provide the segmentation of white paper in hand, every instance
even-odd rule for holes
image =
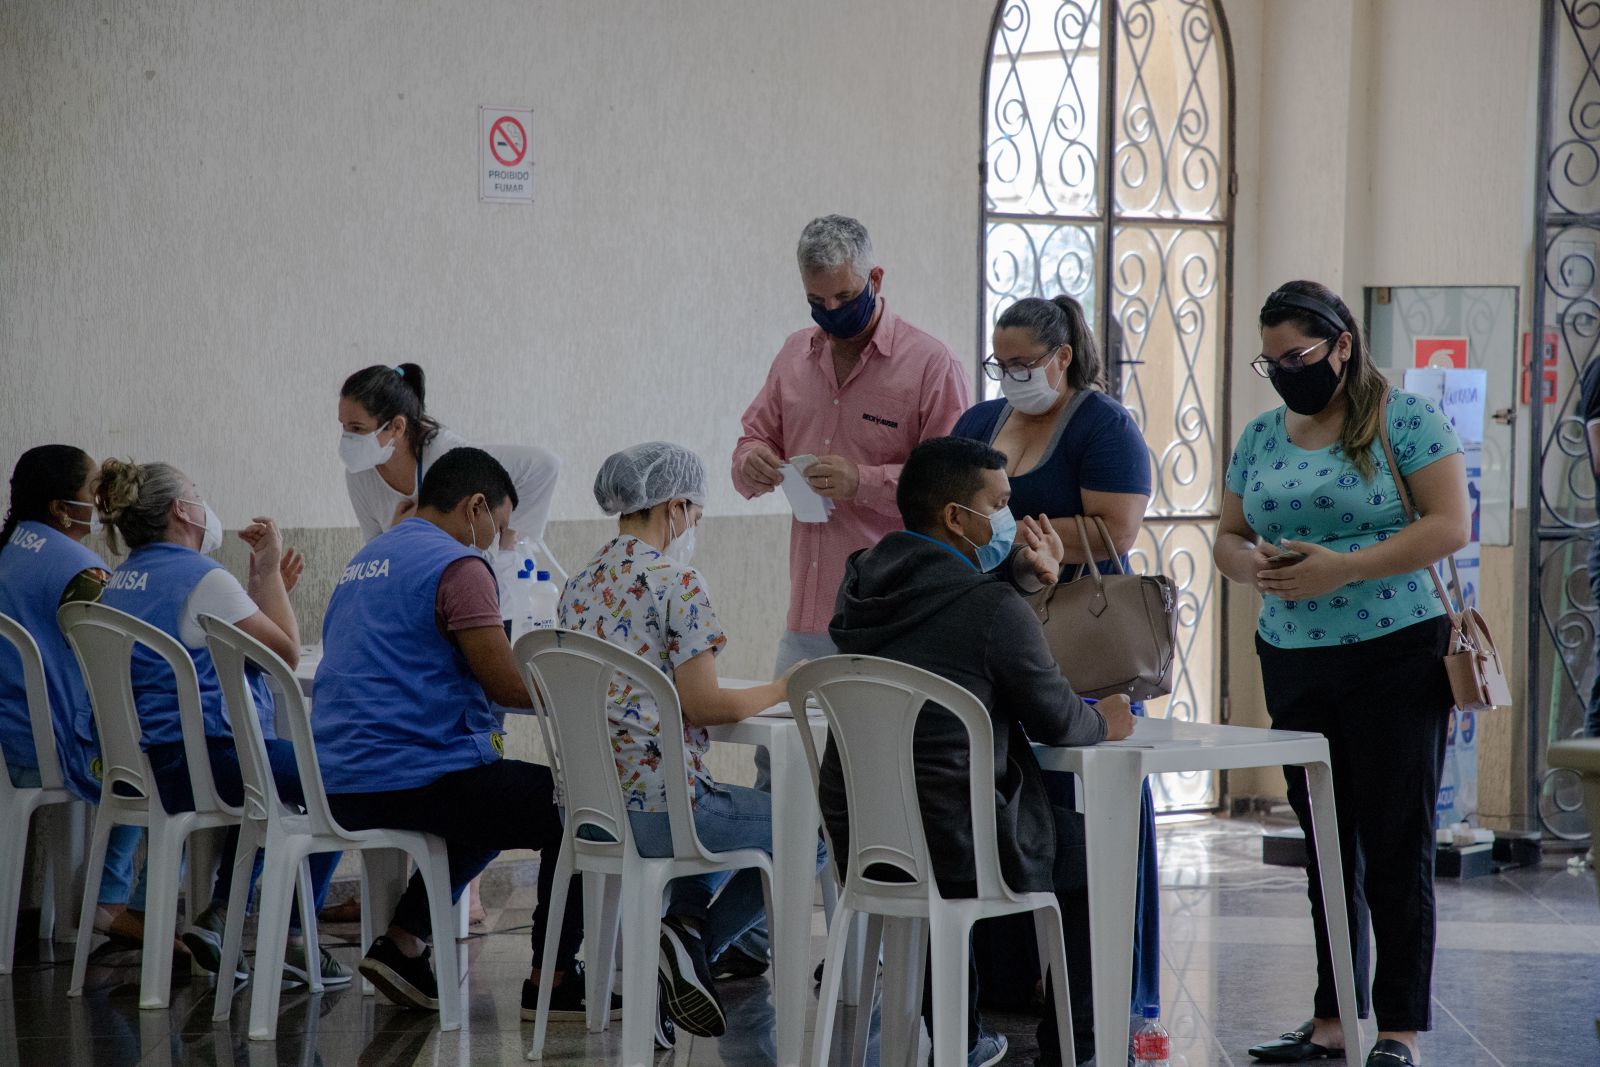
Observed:
[[[827,522],[833,506],[833,501],[816,493],[799,469],[791,464],[784,464],[780,469],[782,476],[781,486],[797,521],[811,524]]]

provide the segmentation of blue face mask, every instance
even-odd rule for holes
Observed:
[[[1008,558],[1013,548],[1017,526],[1015,518],[1007,507],[1003,506],[985,517],[989,522],[991,530],[989,542],[980,546],[965,538],[977,553],[978,565],[983,572],[992,571]],[[960,504],[956,505],[974,514],[982,514]]]
[[[867,328],[876,306],[876,294],[869,279],[858,295],[850,301],[832,310],[828,310],[817,304],[810,304],[810,312],[815,323],[831,336],[843,339],[857,336]]]

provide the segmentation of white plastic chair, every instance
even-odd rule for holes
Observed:
[[[249,1036],[260,1041],[274,1039],[286,946],[288,914],[296,888],[299,892],[301,920],[311,991],[322,992],[315,909],[308,866],[310,836],[307,816],[287,807],[279,795],[265,748],[265,738],[246,674],[246,660],[260,664],[280,689],[284,677],[293,677],[278,656],[238,629],[208,615],[199,617],[233,726],[243,788],[243,821],[234,863],[213,1021],[229,1019],[249,897],[249,883],[257,848],[265,848],[264,868],[260,881],[260,908]]]
[[[30,825],[35,811],[54,805],[83,803],[63,785],[41,653],[31,634],[11,617],[0,613],[0,637],[14,645],[20,660],[41,785],[33,788],[16,788],[0,766],[0,823],[13,831],[0,836],[0,974],[10,973],[13,965],[17,914],[20,904]],[[53,847],[47,850],[38,934],[41,941],[53,938],[56,921],[56,890],[59,885],[70,885],[72,870],[62,868],[62,860],[71,851]]]
[[[587,1021],[590,1033],[607,1028],[619,923],[626,932],[622,939],[623,1021],[622,1060],[625,1067],[641,1067],[652,1061],[663,890],[671,879],[753,868],[760,870],[770,916],[772,895],[770,857],[760,848],[710,852],[701,844],[694,826],[682,737],[683,720],[675,686],[654,664],[593,636],[559,628],[527,632],[514,644],[514,655],[535,703],[564,809],[565,832],[557,863],[543,956],[547,969],[554,960],[573,872],[621,880],[620,913],[602,904],[602,895],[585,877],[586,937],[593,963],[586,972]],[[661,760],[673,846],[671,857],[647,858],[638,854],[621,792],[606,712],[608,686],[619,673],[656,701],[660,724]],[[530,1061],[541,1059],[548,1027],[551,983],[541,982]],[[576,836],[587,825],[603,832],[613,840],[593,841]]]
[[[87,866],[78,938],[68,995],[81,995],[90,948],[95,910],[109,833],[114,825],[147,826],[147,906],[141,976],[140,1008],[166,1009],[170,998],[172,948],[184,845],[195,831],[233,826],[240,822],[241,810],[225,803],[216,793],[206,744],[197,675],[189,652],[170,635],[128,614],[98,603],[72,603],[62,606],[57,617],[82,669],[101,745],[103,784]],[[135,646],[142,645],[165,661],[175,676],[182,733],[195,807],[193,811],[169,812],[163,807],[148,759],[140,745],[141,731],[131,683],[130,660]],[[191,863],[190,913],[199,907],[209,872],[197,871]]]
[[[825,715],[843,772],[850,838],[844,888],[830,933],[814,1034],[813,1061],[820,1067],[829,1061],[837,997],[846,960],[845,941],[854,914],[869,914],[866,971],[875,970],[879,938],[887,934],[897,943],[885,955],[883,1033],[912,1027],[920,1004],[924,965],[923,930],[931,944],[933,1067],[954,1067],[967,1063],[968,952],[971,927],[979,919],[1026,912],[1034,912],[1042,975],[1052,975],[1062,1062],[1073,1062],[1062,918],[1053,892],[1013,893],[1002,877],[996,839],[992,722],[986,709],[970,692],[932,673],[898,662],[866,656],[832,656],[804,665],[789,678],[789,704],[797,718],[814,781],[820,785],[820,763],[813,736],[803,723],[808,698],[814,697]],[[957,717],[967,732],[969,752],[971,823],[977,896],[949,900],[939,895],[918,800],[913,757],[913,735],[918,716],[929,701]],[[871,1004],[872,975],[863,971],[862,1005]],[[903,882],[878,878],[885,867],[896,871]],[[904,1046],[908,1062],[915,1049],[914,1036]]]
[[[290,906],[298,883],[308,969],[319,966],[314,906],[306,860],[313,853],[361,850],[396,850],[413,858],[428,890],[431,926],[436,933],[434,959],[439,994],[441,1030],[459,1030],[463,1015],[446,842],[437,835],[398,829],[346,830],[335,821],[328,804],[306,703],[292,671],[275,653],[236,627],[208,615],[200,620],[229,708],[252,707],[245,671],[248,662],[264,671],[277,695],[278,720],[293,745],[305,803],[304,814],[289,808],[280,799],[268,764],[263,735],[255,715],[233,715],[245,787],[245,820],[238,851],[213,1020],[225,1020],[230,1013],[234,966],[242,947],[245,888],[256,847],[265,846],[249,1036],[253,1041],[275,1039]],[[363,885],[362,950],[372,944],[376,915]],[[384,879],[399,884],[397,864],[384,866]],[[321,990],[321,977],[315,977],[312,991]],[[364,870],[364,883],[372,882],[372,870]]]

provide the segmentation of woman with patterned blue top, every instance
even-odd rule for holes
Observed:
[[[1370,989],[1380,1031],[1368,1067],[1403,1067],[1417,1062],[1417,1034],[1429,1029],[1435,924],[1433,880],[1434,816],[1452,695],[1443,663],[1452,628],[1427,569],[1467,544],[1470,518],[1464,459],[1445,414],[1421,397],[1393,389],[1369,357],[1353,315],[1337,294],[1314,282],[1296,280],[1271,293],[1259,315],[1263,352],[1252,363],[1286,402],[1246,425],[1231,459],[1213,559],[1226,576],[1263,594],[1256,641],[1268,710],[1275,728],[1323,733],[1329,741],[1360,1013],[1367,1016],[1369,923],[1378,963]],[[1307,871],[1316,938],[1318,982],[1311,1021],[1249,1051],[1255,1058],[1278,1063],[1344,1055],[1314,851]],[[1396,461],[1420,517],[1408,523],[1378,435],[1385,423]],[[1311,841],[1307,784],[1302,769],[1285,768],[1290,801]]]
[[[990,380],[999,380],[1003,397],[976,404],[960,417],[951,436],[975,438],[1006,454],[1011,493],[1008,507],[1019,520],[1028,515],[1047,517],[1061,535],[1071,579],[1091,563],[1107,574],[1117,571],[1109,548],[1091,540],[1092,559],[1084,556],[1074,517],[1093,516],[1103,519],[1123,567],[1139,531],[1152,488],[1149,452],[1139,427],[1121,402],[1100,389],[1102,364],[1080,303],[1067,294],[1050,300],[1033,297],[1017,300],[1000,316],[993,333],[993,355],[982,364]],[[1135,967],[1130,1009],[1138,1017],[1146,1005],[1159,1005],[1159,886],[1152,801],[1147,785],[1142,798],[1139,877],[1136,886]],[[989,990],[1016,987],[1001,980],[1008,975],[1031,981],[1037,974],[1017,961],[1036,959],[1030,920],[999,920],[980,925],[974,946]],[[1062,896],[1068,932],[1077,927],[1083,936],[1067,938],[1068,976],[1080,1059],[1087,1059],[1093,1046],[1086,885]],[[1075,865],[1079,883],[1083,872],[1082,816],[1075,811],[1072,776],[1045,772],[1064,856]],[[1134,703],[1133,713],[1142,716],[1144,707]],[[1053,1047],[1041,1038],[1041,1050]]]

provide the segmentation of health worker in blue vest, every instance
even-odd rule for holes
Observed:
[[[523,1017],[530,1017],[536,999],[554,856],[564,835],[548,767],[502,758],[503,740],[490,705],[532,707],[501,621],[496,579],[487,558],[518,505],[517,491],[506,469],[484,450],[463,446],[439,456],[422,479],[415,512],[369,542],[348,564],[334,592],[323,622],[323,656],[315,677],[313,723],[323,780],[335,818],[348,829],[393,828],[436,833],[447,842],[453,899],[502,849],[552,850],[540,865],[539,902],[533,917],[533,970],[523,989]],[[426,891],[420,877],[412,877],[383,935],[375,939],[358,969],[391,1000],[403,1006],[434,1012],[440,1003],[428,945],[432,933]],[[581,935],[581,909],[569,908],[551,978],[553,986],[582,990],[583,981],[573,956]],[[582,996],[569,997],[568,1017],[582,1018]]]
[[[271,518],[257,517],[237,535],[250,547],[248,589],[209,555],[222,544],[222,523],[184,472],[166,463],[136,464],[113,459],[104,461],[96,493],[100,511],[110,525],[113,549],[119,533],[131,551],[126,561],[113,572],[100,602],[136,617],[176,638],[189,651],[197,674],[211,771],[218,794],[228,803],[242,803],[243,785],[229,714],[198,618],[208,614],[239,627],[293,667],[299,656],[298,626],[288,593],[301,565],[293,553],[285,553],[279,528]],[[141,727],[141,745],[150,760],[161,802],[168,811],[193,810],[194,802],[179,713],[176,681],[169,667],[152,652],[136,645],[133,655],[132,684]],[[182,939],[201,966],[218,970],[238,832],[232,830],[222,851],[210,905],[195,916]],[[273,700],[264,678],[258,675],[251,685],[278,791],[287,803],[300,803],[303,793],[290,741],[275,738]],[[297,911],[293,912],[285,975],[302,983],[309,979]],[[312,878],[319,905],[339,856],[336,852],[311,857]],[[338,986],[352,980],[349,971],[324,949],[318,963],[324,984]],[[259,852],[251,882],[260,871]]]
[[[99,600],[111,569],[84,541],[100,527],[92,496],[96,473],[93,458],[76,446],[53,444],[33,448],[21,455],[10,477],[9,507],[0,532],[0,611],[32,635],[41,656],[57,754],[65,787],[84,800],[97,804],[101,793],[98,739],[79,665],[57,622],[56,613],[64,603]],[[107,847],[94,930],[127,943],[143,942],[143,885],[130,897],[133,858],[143,829],[123,825],[112,830]],[[13,786],[34,789],[42,784],[20,659],[11,643],[0,639],[0,748]]]

